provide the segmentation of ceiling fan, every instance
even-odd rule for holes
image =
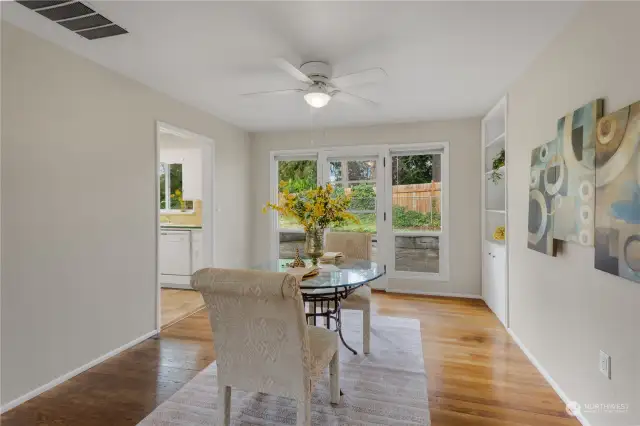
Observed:
[[[304,62],[299,68],[282,58],[273,60],[277,66],[297,80],[308,85],[306,89],[298,88],[272,91],[247,93],[241,96],[282,95],[283,94],[304,93],[304,99],[311,107],[321,108],[327,105],[332,98],[355,104],[371,106],[377,106],[376,102],[342,90],[347,87],[377,82],[386,78],[388,74],[381,68],[373,68],[354,73],[332,78],[332,68],[328,63],[317,61]]]

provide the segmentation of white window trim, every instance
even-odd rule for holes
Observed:
[[[343,158],[348,157],[361,158],[369,155],[376,155],[390,165],[392,151],[419,151],[442,149],[441,172],[441,182],[444,189],[441,193],[441,231],[429,231],[412,233],[418,235],[431,235],[439,237],[440,262],[439,273],[395,271],[387,267],[388,278],[448,282],[450,278],[450,238],[449,193],[450,189],[449,170],[450,160],[449,141],[441,142],[422,142],[395,144],[353,145],[347,144],[310,150],[306,149],[295,150],[276,150],[270,152],[270,199],[272,203],[277,202],[278,186],[278,160],[292,160],[317,158],[317,185],[324,185],[323,177],[326,173],[323,169],[328,158],[337,157]],[[279,232],[303,233],[303,230],[283,229],[278,227],[277,213],[270,211],[271,224],[270,245],[271,258],[279,258]],[[391,224],[392,218],[392,193],[385,190],[384,210],[387,214],[391,235],[379,224],[383,215],[379,214],[378,229],[379,241],[383,238],[389,241],[394,241],[394,237]],[[394,247],[379,247],[386,265],[395,261]],[[382,180],[383,186],[390,186],[385,168],[383,167],[384,178]],[[411,235],[411,232],[402,232],[402,234]]]

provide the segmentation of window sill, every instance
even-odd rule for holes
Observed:
[[[195,210],[185,210],[187,211],[179,210],[160,210],[160,215],[193,215],[195,214]]]

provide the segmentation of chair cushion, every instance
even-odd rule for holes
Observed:
[[[362,310],[369,307],[371,302],[371,288],[367,285],[363,285],[350,294],[346,299],[341,302],[341,306],[343,309]]]
[[[308,332],[310,347],[310,353],[311,357],[310,370],[311,376],[314,377],[321,375],[324,370],[328,365],[335,352],[338,350],[338,334],[335,332],[321,327],[311,326],[308,326]]]

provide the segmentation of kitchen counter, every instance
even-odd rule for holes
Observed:
[[[187,230],[197,230],[202,229],[202,225],[187,225],[173,224],[161,223],[160,225],[161,229],[170,229],[174,230],[176,229],[178,230],[182,229]]]

